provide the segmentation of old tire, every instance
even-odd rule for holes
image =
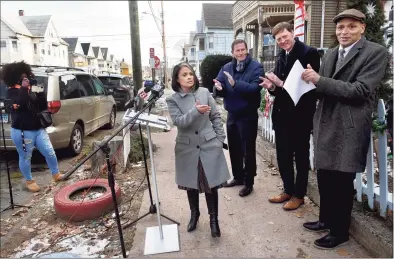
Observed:
[[[71,221],[77,222],[99,218],[104,214],[110,211],[114,208],[111,192],[107,179],[97,179],[96,183],[94,179],[89,179],[76,182],[70,185],[66,186],[62,188],[55,194],[54,201],[54,207],[57,214],[61,219],[69,220],[74,213],[75,213]],[[74,193],[80,190],[87,189],[92,186],[95,187],[101,187],[106,189],[103,195],[97,198],[90,200],[85,199],[81,205],[81,201],[74,201],[69,198]],[[115,191],[118,203],[121,195],[121,191],[118,185],[115,182]],[[76,212],[77,208],[79,210]]]

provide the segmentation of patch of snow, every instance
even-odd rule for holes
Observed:
[[[42,239],[34,238],[29,241],[28,240],[28,245],[24,249],[19,247],[14,250],[14,251],[18,251],[18,250],[20,251],[13,256],[16,258],[20,258],[22,257],[34,255],[42,249],[35,250],[37,249],[32,250],[38,246],[44,247],[48,247],[50,245],[48,241],[50,239]],[[21,246],[22,246],[25,244],[23,243]]]
[[[73,254],[77,254],[84,258],[98,258],[100,254],[100,252],[104,251],[104,250],[106,246],[109,242],[106,238],[102,240],[97,238],[92,239],[91,237],[86,238],[81,236],[82,235],[78,235],[64,240],[57,244],[65,248],[71,248],[71,250],[66,251]]]

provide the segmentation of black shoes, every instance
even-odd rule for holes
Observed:
[[[187,227],[187,231],[190,232],[196,229],[198,221],[200,215],[199,208],[199,195],[198,191],[193,191],[195,190],[191,191],[187,191],[187,194],[190,208],[191,212],[191,217],[189,223]]]
[[[340,246],[344,245],[349,241],[349,237],[348,236],[344,237],[336,237],[330,234],[327,234],[327,235],[319,239],[315,240],[314,245],[317,248],[327,250],[334,249]]]
[[[308,231],[314,232],[318,232],[329,231],[329,229],[327,225],[319,221],[314,221],[316,222],[307,222],[303,224],[303,227]]]
[[[248,195],[252,193],[253,189],[253,186],[246,186],[239,191],[239,196],[242,197],[248,196]]]
[[[228,183],[227,182],[223,184],[223,187],[228,188],[228,187],[232,187],[241,185],[245,184],[242,182],[234,179],[232,180]]]
[[[218,221],[218,194],[217,189],[212,189],[212,193],[205,193],[208,210],[210,216],[210,220],[211,236],[214,237],[219,237],[222,235],[221,234]]]

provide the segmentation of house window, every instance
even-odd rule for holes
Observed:
[[[191,56],[194,57],[195,55],[195,48],[191,48]]]
[[[202,38],[200,39],[199,40],[199,49],[200,51],[203,50],[201,51],[205,50],[205,40],[206,39]]]
[[[12,41],[12,46],[14,51],[18,51],[18,46],[17,41]]]
[[[54,56],[56,57],[57,55],[57,48],[55,46],[53,49]]]
[[[34,50],[34,54],[38,54],[37,43],[35,43],[33,44]]]
[[[214,48],[214,38],[212,35],[209,39],[209,48],[212,49]]]
[[[43,48],[42,50],[41,48],[41,52],[44,56],[45,54],[45,48]]]
[[[48,47],[48,55],[51,55],[51,48],[49,44]]]
[[[65,50],[63,50],[63,58],[65,58]]]
[[[1,48],[6,48],[6,41],[5,40],[1,40]]]

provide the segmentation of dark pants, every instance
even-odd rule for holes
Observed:
[[[352,206],[353,208],[354,190],[353,182],[357,173],[352,173],[336,171],[322,170],[318,170],[317,173],[318,186],[320,195],[320,208],[319,221],[320,221],[328,225],[331,235],[339,237],[348,237],[348,233],[350,225]]]
[[[290,127],[284,128],[275,128],[275,135],[277,158],[280,173],[284,187],[284,192],[290,195],[294,195],[298,198],[302,198],[306,195],[309,169],[309,165],[310,131],[303,129],[298,130]],[[296,182],[294,182],[294,154],[295,158],[297,172],[296,177]]]
[[[256,114],[251,115],[240,118],[236,118],[229,113],[227,121],[227,133],[230,157],[234,179],[240,182],[244,182],[246,186],[250,187],[254,185],[254,178],[256,175],[256,143],[258,123],[258,116],[256,111]]]

